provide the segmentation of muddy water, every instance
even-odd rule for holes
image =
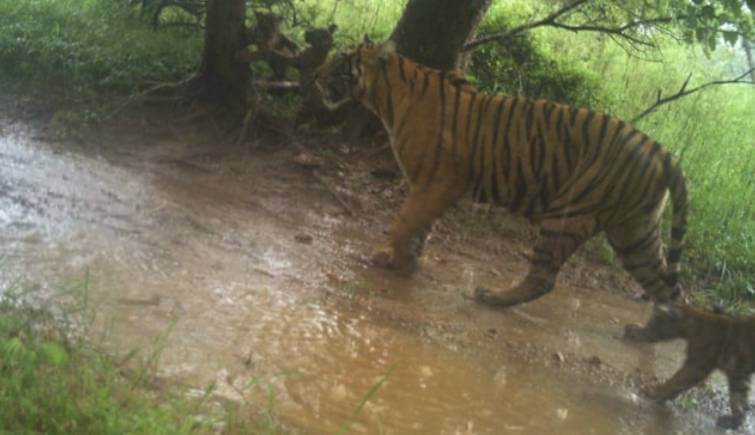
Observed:
[[[33,131],[7,124],[0,139],[0,255],[5,259],[0,278],[5,284],[23,276],[50,288],[89,273],[91,298],[98,313],[97,332],[113,353],[123,355],[136,348],[147,355],[161,336],[158,377],[199,389],[216,382],[215,394],[261,409],[269,406],[288,430],[300,433],[474,434],[499,433],[548,434],[627,434],[712,433],[714,416],[703,413],[682,413],[640,401],[616,373],[631,373],[637,368],[667,377],[678,360],[679,347],[641,348],[627,346],[616,338],[623,324],[644,317],[644,307],[612,294],[567,286],[535,304],[503,312],[478,307],[461,297],[462,290],[474,285],[504,285],[522,276],[524,260],[500,260],[504,276],[482,273],[491,263],[445,252],[440,244],[431,245],[421,273],[409,280],[367,267],[362,258],[381,237],[380,230],[344,213],[331,194],[308,173],[292,165],[289,151],[251,153],[201,142],[190,134],[127,132],[117,138],[63,146],[33,140]]]

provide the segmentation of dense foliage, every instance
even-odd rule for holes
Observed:
[[[49,311],[29,303],[23,298],[29,292],[21,288],[2,288],[0,302],[0,433],[12,433],[147,434],[188,434],[193,432],[194,422],[186,409],[156,407],[148,392],[120,375],[110,360],[99,353],[91,351],[83,342],[71,337],[71,325]]]
[[[157,32],[140,20],[124,2],[92,0],[38,0],[22,1],[0,0],[0,72],[30,79],[65,82],[83,82],[99,88],[130,89],[143,80],[174,80],[184,77],[195,69],[201,52],[201,35],[197,31],[179,27]]]

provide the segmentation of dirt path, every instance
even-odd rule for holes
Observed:
[[[555,292],[534,303],[510,310],[490,310],[463,298],[461,293],[475,285],[508,286],[523,276],[532,230],[501,212],[455,210],[439,224],[416,277],[402,279],[368,266],[364,259],[381,242],[401,195],[388,171],[373,171],[390,160],[340,155],[329,146],[325,163],[316,173],[295,163],[300,147],[317,150],[319,145],[292,138],[285,145],[262,141],[259,148],[220,146],[191,128],[174,128],[166,120],[144,118],[120,123],[79,142],[63,144],[45,140],[45,131],[7,120],[0,128],[0,257],[4,258],[0,284],[23,276],[49,287],[90,273],[92,301],[97,304],[102,331],[111,350],[121,355],[136,347],[147,349],[156,337],[167,336],[158,371],[159,379],[191,385],[198,390],[217,381],[216,395],[249,402],[257,410],[274,397],[273,411],[289,430],[300,433],[333,433],[350,421],[349,433],[526,434],[629,434],[716,433],[714,423],[723,395],[699,388],[672,407],[654,406],[635,396],[639,384],[657,375],[665,379],[679,362],[680,346],[630,346],[618,338],[624,324],[644,320],[648,306],[634,302],[624,293],[602,289],[625,285],[625,277],[588,259],[601,256],[586,251],[567,265]],[[381,387],[352,420],[359,401],[382,379]],[[751,425],[741,433],[755,433]],[[600,251],[599,243],[586,249]]]

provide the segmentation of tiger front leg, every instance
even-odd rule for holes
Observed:
[[[717,426],[727,429],[736,429],[740,427],[744,421],[749,407],[748,403],[749,383],[749,373],[739,373],[733,374],[727,373],[729,384],[729,390],[731,414],[720,416],[717,420]]]
[[[529,272],[522,282],[512,289],[496,291],[481,287],[477,287],[474,292],[474,298],[477,302],[488,305],[503,307],[516,305],[536,299],[548,293],[554,288],[558,272],[563,264],[576,250],[583,243],[594,233],[595,226],[592,219],[579,220],[575,219],[549,219],[543,221],[539,239],[534,248],[534,255]]]
[[[660,403],[674,399],[681,393],[705,380],[712,371],[715,366],[715,361],[693,361],[688,357],[683,366],[669,379],[664,383],[654,388],[649,389],[644,392],[645,397]]]
[[[383,250],[376,253],[372,258],[372,263],[380,267],[396,270],[399,274],[408,276],[415,272],[418,267],[418,260],[423,251],[426,240],[431,230],[431,226],[418,229],[415,234],[411,235],[406,234],[405,230],[400,229],[392,231],[391,244],[391,250]]]
[[[425,242],[431,230],[433,222],[452,204],[463,194],[463,185],[456,185],[450,184],[436,184],[429,186],[415,184],[403,204],[399,214],[393,224],[390,233],[391,250],[377,252],[372,259],[374,265],[395,270],[402,275],[411,275],[418,267],[418,259],[423,250]]]

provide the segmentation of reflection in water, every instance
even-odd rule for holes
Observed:
[[[0,235],[6,266],[0,270],[0,282],[8,282],[18,273],[50,282],[90,269],[93,295],[102,323],[110,332],[108,345],[119,354],[147,344],[174,325],[161,359],[160,375],[199,387],[218,381],[218,394],[264,406],[274,397],[274,412],[299,433],[333,433],[344,427],[349,433],[422,434],[669,434],[681,427],[684,433],[696,432],[662,408],[649,406],[628,392],[571,381],[570,374],[506,353],[503,342],[516,335],[520,344],[533,338],[561,350],[580,351],[618,345],[604,332],[607,317],[597,309],[574,298],[545,313],[548,301],[528,311],[517,309],[504,314],[482,310],[448,294],[425,274],[403,282],[364,268],[354,257],[367,250],[363,232],[334,215],[312,212],[316,196],[306,178],[291,178],[283,191],[271,173],[287,165],[261,162],[241,180],[209,171],[187,174],[185,168],[158,166],[160,146],[140,150],[141,157],[112,157],[115,163],[85,155],[57,154],[40,145],[28,145],[21,136],[0,138]],[[501,349],[492,355],[470,334],[462,347],[445,338],[447,331],[472,331],[483,321],[482,331],[493,331]],[[460,277],[446,276],[454,289],[474,287],[478,279],[476,265],[464,269]],[[188,144],[167,144],[164,151],[174,162],[177,151],[187,153]],[[314,237],[310,245],[299,244],[294,236],[304,231]],[[360,402],[381,381],[380,387],[357,413]]]

